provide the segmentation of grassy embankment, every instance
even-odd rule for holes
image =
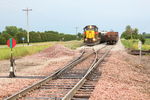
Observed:
[[[127,40],[123,39],[121,40],[122,44],[126,47],[125,48],[136,50],[138,50],[138,41],[140,40],[134,40],[136,39],[132,40]],[[145,43],[142,45],[142,50],[150,50],[150,39],[146,39]]]
[[[48,42],[40,43],[36,43],[33,45],[32,43],[32,46],[21,46],[13,48],[14,57],[16,58],[21,57],[28,55],[34,54],[47,48],[53,45],[57,44],[61,44],[69,48],[74,49],[81,46],[82,45],[82,41],[69,41],[67,42]],[[0,48],[0,60],[7,59],[11,58],[10,57],[10,48],[6,47],[4,48]]]

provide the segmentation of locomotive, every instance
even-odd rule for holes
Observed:
[[[101,39],[100,37],[100,33],[98,31],[98,27],[94,25],[87,25],[89,26],[85,26],[84,29],[84,36],[83,34],[84,39],[84,43],[87,45],[92,45],[99,44]]]
[[[106,42],[108,44],[115,44],[118,40],[119,39],[118,32],[112,32],[114,31],[105,32],[107,31],[103,32],[98,32],[98,27],[94,25],[88,25],[84,27],[84,34],[83,35],[84,39],[84,43],[87,45],[96,45],[97,44]]]

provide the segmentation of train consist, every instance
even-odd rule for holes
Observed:
[[[93,45],[106,42],[108,44],[115,44],[118,40],[119,39],[118,32],[112,32],[114,31],[108,32],[100,32],[98,31],[98,27],[94,25],[89,25],[84,27],[84,31],[83,38],[84,36],[83,40],[84,38],[84,43],[87,45]]]

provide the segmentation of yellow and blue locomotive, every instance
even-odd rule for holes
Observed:
[[[98,31],[98,27],[94,25],[87,25],[89,26],[85,26],[84,29],[84,36],[83,34],[84,39],[84,43],[87,45],[92,45],[99,44],[101,40],[100,35],[100,33]]]

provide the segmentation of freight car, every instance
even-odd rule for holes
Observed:
[[[106,33],[108,32],[104,31],[102,31],[100,32],[101,36],[101,40],[100,43],[102,43],[106,42]]]
[[[119,35],[118,37],[118,32],[107,32],[105,35],[105,40],[107,43],[108,44],[114,44],[118,41]]]
[[[89,26],[85,26],[84,29],[84,36],[83,34],[84,39],[84,43],[87,45],[92,45],[99,44],[101,39],[100,37],[100,33],[98,31],[98,27],[94,25],[87,25]]]

